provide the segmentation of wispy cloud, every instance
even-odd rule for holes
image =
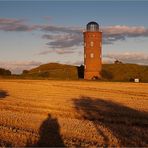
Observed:
[[[48,32],[46,31],[50,32],[55,33],[81,33],[82,29],[83,28],[75,27],[70,27],[66,26],[68,27],[64,26],[50,25],[42,25],[41,28],[41,30]]]
[[[49,33],[44,35],[41,37],[50,41],[47,43],[51,48],[62,48],[69,47],[78,46],[82,45],[83,39],[82,28],[65,27],[53,26],[47,26],[43,27],[42,25],[42,30],[46,31]],[[119,40],[126,40],[127,38],[144,37],[148,37],[148,29],[142,26],[137,26],[139,27],[134,26],[116,25],[117,26],[112,26],[102,27],[101,30],[103,33],[103,44],[112,44]]]
[[[37,54],[40,55],[44,55],[52,53],[61,54],[61,55],[64,54],[68,54],[75,53],[75,50],[61,49],[50,49],[48,50],[42,51]]]
[[[0,30],[5,31],[31,31],[36,29],[40,27],[37,25],[30,25],[26,24],[24,20],[18,19],[3,18],[0,18]]]
[[[47,50],[44,51],[40,53],[40,54],[44,55],[49,53],[54,52],[58,54],[63,54],[74,53],[74,49],[78,49],[76,48],[82,46],[83,40],[83,33],[82,33],[84,28],[78,27],[71,27],[52,25],[48,24],[50,25],[39,24],[41,25],[35,24],[31,25],[27,24],[25,20],[21,19],[4,18],[0,18],[0,30],[3,31],[7,31],[11,32],[15,31],[19,32],[24,31],[29,31],[40,30],[43,34],[42,39],[46,39],[48,43],[46,43],[51,51]],[[113,44],[117,41],[122,40],[126,40],[127,38],[144,37],[148,37],[148,28],[146,28],[142,26],[134,26],[118,25],[114,25],[116,26],[112,26],[102,27],[101,30],[103,33],[103,43],[106,44]],[[49,18],[48,16],[47,19]]]
[[[139,27],[133,26],[131,27],[123,25],[124,26],[120,25],[115,25],[117,26],[111,26],[103,28],[102,27],[103,34],[103,38],[104,44],[112,44],[116,41],[120,40],[124,40],[129,37],[129,38],[138,37],[148,37],[148,29],[142,26],[137,26]]]
[[[123,62],[124,63],[136,63],[142,65],[148,65],[148,55],[143,53],[135,53],[131,52],[127,52],[125,53],[116,53],[106,54],[102,57],[108,58],[113,60],[111,61],[119,60]]]
[[[49,21],[53,18],[50,16],[43,16],[43,20],[44,19],[48,21]]]
[[[75,46],[80,46],[82,43],[82,36],[79,32],[79,34],[75,33],[70,33],[66,34],[52,35],[43,35],[43,38],[45,38],[51,41],[46,44],[48,45],[52,48],[67,48]]]
[[[50,41],[46,44],[51,48],[56,48],[54,49],[61,48],[59,49],[64,48],[68,48],[70,49],[71,47],[78,46],[82,45],[83,38],[82,33],[82,29],[80,28],[68,27],[56,26],[52,26],[48,25],[50,26],[42,26],[42,29],[40,29],[49,33],[47,34],[45,34],[41,37],[44,39],[46,39]]]
[[[41,65],[42,63],[41,62],[33,61],[12,61],[4,62],[0,61],[0,66],[1,68],[5,68],[11,70],[12,73],[19,74],[20,73],[24,70],[28,70],[37,66]]]

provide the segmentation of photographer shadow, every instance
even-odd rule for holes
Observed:
[[[60,133],[60,127],[57,119],[52,117],[49,113],[48,116],[42,123],[39,129],[39,138],[37,142],[33,144],[32,143],[29,139],[26,146],[27,147],[63,147],[65,146],[61,136]]]

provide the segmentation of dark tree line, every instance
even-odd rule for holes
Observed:
[[[7,69],[0,68],[0,75],[7,76],[11,75],[11,71],[9,70],[5,70]]]

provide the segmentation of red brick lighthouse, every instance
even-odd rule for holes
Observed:
[[[86,31],[84,33],[84,79],[89,80],[94,79],[98,79],[102,76],[100,74],[102,66],[102,51],[101,53],[102,45],[102,32],[99,31],[99,27],[98,23],[94,22],[89,22],[86,27]]]

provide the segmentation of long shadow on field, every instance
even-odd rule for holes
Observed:
[[[30,148],[30,146],[33,147],[31,146],[40,147],[64,147],[64,144],[60,134],[60,127],[58,122],[56,118],[51,117],[51,116],[49,113],[47,119],[44,120],[40,127],[39,132],[39,137],[40,137],[36,144],[33,144],[33,145],[29,143],[28,142],[27,147],[29,146]]]
[[[104,126],[118,139],[120,146],[148,146],[148,113],[146,112],[141,112],[133,109],[114,102],[97,98],[92,98],[85,96],[80,96],[82,97],[73,99],[75,107],[80,116],[80,118],[82,118],[86,120],[92,121],[99,135],[100,134],[104,139],[104,146],[107,146],[114,143],[111,140],[111,136],[107,135],[107,133],[100,129],[98,125],[100,125],[99,124]]]
[[[0,91],[0,99],[2,99],[8,96],[8,95],[7,91],[1,90]]]
[[[12,147],[12,144],[10,142],[6,142],[6,141],[0,139],[0,147]]]

